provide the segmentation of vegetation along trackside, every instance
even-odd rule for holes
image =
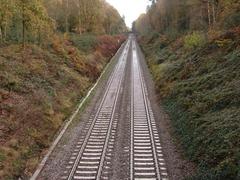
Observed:
[[[138,33],[142,48],[147,56],[147,60],[155,81],[158,94],[170,116],[175,129],[176,135],[185,149],[187,156],[198,165],[198,173],[191,179],[240,179],[240,168],[240,91],[240,5],[240,1],[230,0],[212,0],[200,1],[185,0],[181,1],[173,0],[160,0],[158,1],[153,1],[146,14],[141,15],[134,23],[134,31]]]
[[[15,179],[29,177],[39,162],[40,158],[47,149],[53,140],[54,136],[79,101],[85,94],[99,76],[104,67],[115,53],[125,39],[124,35],[118,35],[127,30],[123,19],[114,8],[104,1],[96,0],[61,0],[0,0],[0,179]]]

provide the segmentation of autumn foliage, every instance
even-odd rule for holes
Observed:
[[[86,93],[99,76],[106,65],[126,38],[115,34],[122,34],[126,29],[124,18],[119,15],[118,11],[105,1],[99,0],[0,0],[0,179],[29,179],[32,173],[39,162],[40,156],[49,146],[57,132],[79,101]]]
[[[34,45],[27,44],[24,51],[20,45],[4,45],[0,50],[0,179],[15,179],[29,177],[39,162],[40,156],[50,145],[56,133],[73,110],[79,101],[99,76],[105,66],[116,52],[125,38],[124,36],[110,36],[106,35],[98,37],[94,36],[96,40],[94,45],[86,51],[82,50],[75,45],[71,37],[63,36],[53,36],[48,48],[44,49]],[[85,39],[89,39],[89,35],[81,35],[81,39]],[[80,44],[84,50],[86,43]]]
[[[111,56],[115,55],[112,53],[115,52],[117,47],[116,45],[117,45],[124,41],[127,38],[124,36],[114,36],[116,37],[104,35],[103,36],[99,36],[98,39],[98,44],[97,51],[98,51],[105,56]]]

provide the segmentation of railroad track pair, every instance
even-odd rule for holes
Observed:
[[[112,160],[116,133],[118,122],[118,115],[116,109],[118,103],[120,92],[123,82],[129,51],[132,50],[131,98],[131,115],[129,120],[131,121],[131,133],[129,148],[129,180],[137,179],[148,180],[158,179],[167,180],[167,171],[165,162],[163,157],[162,150],[153,114],[147,94],[147,90],[142,73],[138,55],[136,43],[133,36],[130,36],[126,43],[118,62],[112,74],[109,79],[106,90],[98,108],[96,113],[92,115],[84,130],[85,132],[79,139],[75,148],[72,153],[61,179],[69,180],[76,179],[86,180],[103,179],[109,179]]]

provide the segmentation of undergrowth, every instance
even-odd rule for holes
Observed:
[[[180,141],[184,148],[187,156],[198,165],[199,170],[195,176],[189,179],[200,180],[235,180],[240,178],[240,67],[240,28],[235,28],[207,42],[203,43],[199,41],[200,35],[195,35],[199,38],[192,38],[193,35],[180,38],[175,41],[169,41],[164,35],[157,38],[145,37],[140,40],[141,44],[146,56],[155,81],[158,94],[163,99],[163,103],[171,118],[176,131],[176,135],[180,138]]]
[[[69,37],[56,36],[46,49],[31,44],[27,44],[24,51],[20,45],[3,45],[0,49],[0,179],[27,179],[33,172],[45,150],[47,150],[65,119],[69,116],[76,105],[99,76],[104,67],[115,53],[125,38],[122,36],[104,36],[96,37],[89,35],[73,35]]]

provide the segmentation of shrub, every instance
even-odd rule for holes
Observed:
[[[143,42],[142,46],[147,56],[149,66],[152,72],[156,85],[157,92],[166,110],[169,114],[176,132],[184,148],[187,156],[198,165],[198,170],[194,176],[188,180],[218,180],[223,179],[232,180],[239,179],[240,175],[239,161],[240,155],[240,138],[239,129],[240,110],[239,77],[240,71],[239,64],[240,51],[239,47],[240,33],[240,28],[234,28],[217,36],[219,32],[215,30],[208,32],[208,41],[210,42],[205,44],[204,36],[198,31],[183,37],[183,41],[179,40],[171,43],[166,47],[162,49],[157,46],[153,46],[153,42]],[[184,43],[183,49],[182,42]]]
[[[73,43],[76,46],[81,50],[87,52],[88,52],[94,49],[96,46],[98,42],[96,36],[88,34],[79,35],[73,34],[71,36],[70,34],[70,39]]]
[[[204,45],[206,41],[205,37],[203,36],[204,35],[198,32],[193,32],[193,33],[186,36],[185,35],[184,42],[184,47],[187,49],[195,49]]]
[[[175,28],[169,28],[165,31],[164,35],[165,33],[166,35],[168,38],[168,39],[172,40],[176,40],[179,36],[179,31]]]
[[[238,27],[239,26],[240,18],[240,12],[235,12],[233,13],[225,19],[224,23],[224,27],[227,29],[235,27]]]
[[[101,53],[104,57],[110,57],[114,55],[116,51],[119,47],[124,39],[124,37],[118,36],[112,36],[106,35],[102,35],[97,38],[98,40],[98,44],[97,51]]]
[[[7,45],[0,48],[0,179],[15,179],[19,177],[28,177],[37,165],[41,153],[47,148],[66,117],[70,115],[71,111],[78,102],[86,93],[91,85],[99,75],[104,66],[115,52],[125,38],[124,36],[103,36],[99,37],[85,34],[86,35],[56,35],[52,37],[52,45],[45,49],[28,44],[23,51],[21,45]],[[73,44],[78,45],[77,49]],[[101,48],[102,51],[96,51]],[[86,49],[90,51],[82,51]],[[78,49],[81,49],[81,53]]]

